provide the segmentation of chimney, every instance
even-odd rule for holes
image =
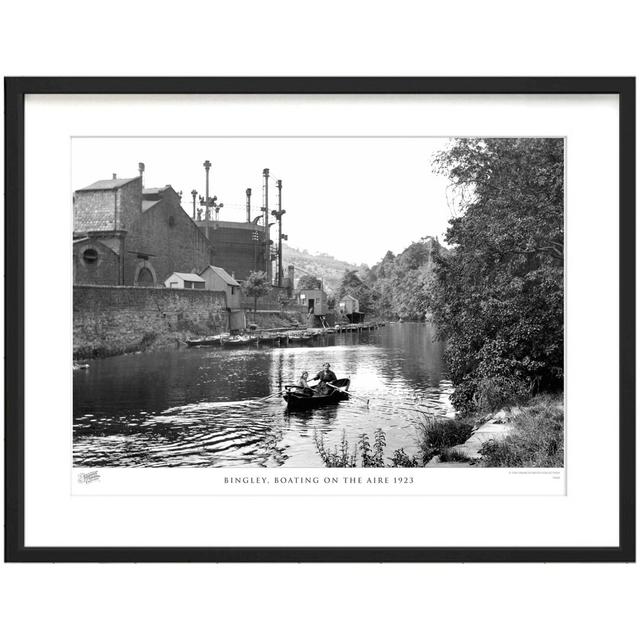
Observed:
[[[247,188],[246,191],[246,209],[247,223],[251,223],[251,196],[252,192],[251,188]]]
[[[139,162],[138,164],[138,168],[141,180],[142,184],[143,182],[143,176],[145,169],[145,165],[143,162]]]
[[[112,175],[112,179],[115,180],[117,179],[117,177],[116,173],[113,173]]]

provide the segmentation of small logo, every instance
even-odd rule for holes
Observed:
[[[98,471],[92,471],[90,472],[80,473],[78,477],[78,482],[84,484],[88,484],[100,480],[100,476]]]

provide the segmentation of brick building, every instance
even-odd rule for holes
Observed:
[[[261,271],[270,272],[271,264],[268,271],[266,261],[267,250],[271,254],[272,247],[271,240],[267,249],[265,226],[246,222],[240,222],[213,220],[199,220],[195,222],[205,235],[212,245],[213,255],[211,263],[222,267],[236,279],[245,281],[251,271]]]
[[[74,192],[74,233],[73,252],[74,284],[160,286],[174,272],[200,272],[212,262],[212,246],[192,219],[181,207],[180,198],[170,185],[160,188],[143,189],[142,177],[119,179],[115,177],[111,180],[102,180]]]

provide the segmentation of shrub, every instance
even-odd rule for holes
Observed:
[[[529,397],[529,392],[528,387],[523,381],[513,377],[492,377],[480,380],[478,384],[475,395],[478,407],[481,411],[492,412],[507,406],[512,406],[519,405],[526,401]]]
[[[145,332],[142,337],[140,341],[139,347],[142,351],[150,346],[156,341],[158,336],[156,332],[150,331],[152,332]]]
[[[470,462],[470,458],[455,448],[449,448],[443,450],[439,455],[440,462]]]
[[[564,413],[561,399],[548,396],[540,396],[513,419],[513,430],[504,440],[486,442],[480,450],[482,467],[564,467]]]
[[[346,432],[343,431],[340,448],[335,444],[332,452],[326,449],[324,441],[324,436],[316,430],[314,430],[314,439],[318,452],[326,467],[356,467],[356,456],[355,447],[353,453],[349,454],[349,445],[346,436]]]
[[[470,421],[459,419],[453,420],[429,415],[423,417],[422,423],[418,426],[419,442],[423,457],[423,463],[427,462],[436,455],[441,454],[444,450],[457,445],[462,444],[467,441],[473,432],[475,426]]]
[[[391,467],[416,467],[420,466],[418,461],[415,456],[409,457],[405,452],[403,448],[395,450],[393,455],[391,459]]]
[[[368,437],[364,432],[359,438],[358,445],[361,455],[362,467],[385,467],[384,456],[384,449],[386,446],[386,439],[383,429],[376,429],[374,436],[374,444],[372,449]]]

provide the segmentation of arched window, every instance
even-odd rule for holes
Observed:
[[[94,248],[87,248],[82,254],[83,261],[87,264],[95,264],[98,260],[98,251]]]
[[[153,275],[147,267],[143,267],[139,272],[135,284],[136,286],[149,287],[154,287],[154,280]]]

